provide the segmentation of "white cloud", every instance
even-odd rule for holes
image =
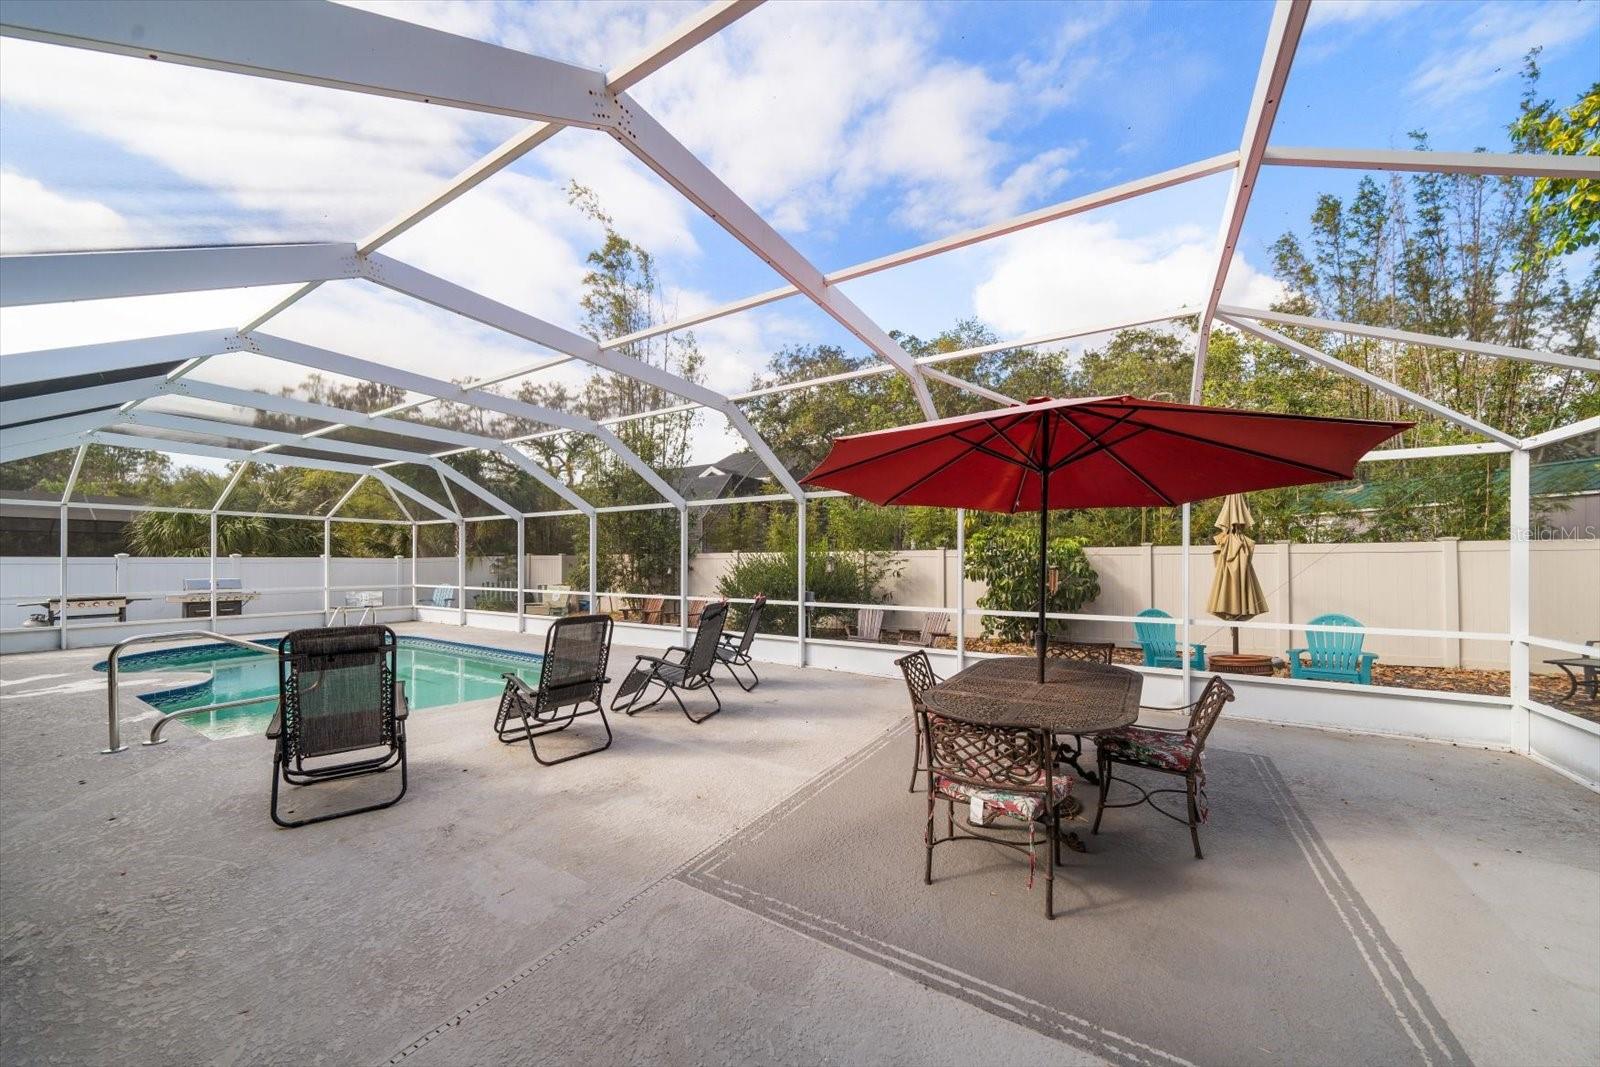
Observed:
[[[1391,20],[1419,6],[1421,0],[1317,0],[1312,5],[1307,22],[1307,32],[1337,25],[1367,25]]]
[[[1139,318],[1187,306],[1198,307],[1215,264],[1215,241],[1197,228],[1180,228],[1132,238],[1110,220],[1069,219],[1014,237],[997,253],[987,277],[974,290],[976,313],[1003,337],[1017,337]],[[1225,300],[1263,308],[1282,293],[1279,285],[1237,256],[1231,267]]]
[[[650,79],[636,93],[664,124],[706,159],[713,170],[782,229],[800,231],[842,224],[870,193],[887,192],[902,198],[897,221],[922,232],[938,232],[1015,212],[1024,200],[1047,193],[1066,179],[1070,149],[1058,146],[1038,156],[1019,155],[1005,137],[1007,126],[1039,119],[1042,101],[1033,88],[1069,82],[1050,61],[1008,78],[939,56],[935,13],[905,5],[788,3],[759,10]],[[1043,106],[1044,110],[1064,100],[1065,88]]]
[[[9,106],[46,115],[72,128],[104,139],[122,151],[157,165],[135,176],[113,159],[81,181],[112,187],[150,216],[131,220],[151,228],[166,227],[169,244],[194,239],[196,226],[223,223],[228,241],[281,240],[310,236],[352,239],[407,207],[471,161],[486,138],[500,139],[517,125],[510,120],[421,104],[7,39],[0,43],[0,94]],[[195,185],[221,199],[220,205],[188,192]]]
[[[32,252],[124,247],[133,243],[134,228],[116,211],[95,200],[68,196],[49,189],[42,183],[10,169],[0,169],[0,252],[8,254]]]
[[[1591,48],[1600,23],[1600,12],[1594,4],[1558,3],[1484,4],[1477,8],[1466,24],[1460,42],[1435,52],[1421,64],[1412,77],[1409,87],[1431,105],[1442,108],[1476,93],[1491,84],[1511,78],[1520,71],[1522,58],[1531,48],[1542,47],[1550,55],[1586,40]]]

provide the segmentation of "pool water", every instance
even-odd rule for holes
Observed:
[[[119,659],[119,674],[162,672],[207,672],[209,678],[175,687],[137,695],[162,713],[259,696],[261,701],[183,717],[180,721],[212,739],[264,734],[276,707],[278,691],[277,658],[222,642],[128,655]],[[503,674],[512,672],[531,684],[537,684],[543,657],[537,654],[412,636],[398,637],[397,669],[412,711],[499,696],[505,685]],[[276,638],[261,638],[258,643],[275,644]],[[95,669],[104,671],[107,665],[102,661]]]

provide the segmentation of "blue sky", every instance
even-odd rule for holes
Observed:
[[[1266,3],[773,3],[767,4],[638,87],[634,95],[824,271],[1236,148],[1271,9]],[[513,120],[10,41],[0,42],[0,245],[6,252],[170,244],[360,238],[520,128]],[[1543,45],[1544,94],[1566,104],[1600,76],[1600,6],[1594,0],[1498,3],[1319,0],[1302,43],[1272,140],[1287,145],[1406,147],[1410,129],[1427,128],[1438,150],[1503,149],[1523,52]],[[752,255],[604,136],[571,129],[390,246],[390,253],[563,325],[577,325],[582,258],[598,234],[567,205],[562,189],[574,178],[595,188],[623,231],[658,254],[672,309],[683,313],[770,288],[778,279]],[[882,325],[928,336],[970,315],[1010,338],[1176,308],[1203,296],[1227,179],[1224,175],[846,285],[846,290]],[[537,361],[538,349],[353,284],[327,287],[271,326],[295,338],[460,378]],[[618,62],[686,17],[682,3],[367,3],[380,12],[603,69]],[[5,351],[240,323],[271,304],[277,292],[246,291],[7,311],[0,325]],[[782,344],[854,341],[803,301],[791,300],[699,329],[713,386],[738,391]],[[1244,303],[1272,299],[1266,247],[1287,227],[1302,226],[1318,191],[1348,192],[1358,174],[1275,168],[1258,187],[1229,294]],[[218,377],[284,373],[238,360],[217,367]]]

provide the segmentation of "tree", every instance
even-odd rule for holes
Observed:
[[[986,583],[987,589],[977,604],[987,610],[1038,612],[1040,526],[1036,515],[1009,516],[984,516],[974,521],[966,545],[966,578]],[[1100,595],[1098,576],[1083,550],[1083,539],[1051,531],[1047,553],[1048,565],[1057,578],[1055,590],[1047,592],[1046,605],[1049,612],[1072,613]],[[1037,626],[1036,618],[984,616],[985,634],[1008,641],[1029,640]]]
[[[1552,100],[1538,100],[1535,91],[1538,75],[1537,57],[1540,50],[1535,48],[1525,57],[1526,88],[1519,117],[1509,127],[1518,151],[1565,155],[1600,156],[1600,82],[1593,83],[1570,108],[1561,111]],[[1549,226],[1550,241],[1536,251],[1540,257],[1564,255],[1600,242],[1600,180],[1589,178],[1559,178],[1541,177],[1534,179],[1528,198],[1529,220],[1534,227]]]

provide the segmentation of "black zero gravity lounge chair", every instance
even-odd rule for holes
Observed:
[[[505,673],[506,685],[496,714],[495,727],[500,742],[511,744],[526,740],[537,763],[550,766],[603,751],[612,744],[612,735],[602,702],[613,624],[609,615],[582,615],[559,618],[548,631],[538,687],[530,686],[514,673]],[[605,743],[554,759],[546,759],[538,753],[535,738],[564,730],[580,717],[597,713],[606,734]]]
[[[265,736],[276,741],[271,799],[271,819],[280,826],[295,827],[389,807],[404,797],[407,783],[404,726],[408,711],[403,683],[397,680],[397,646],[394,632],[382,625],[297,630],[279,642],[279,705]],[[288,822],[279,815],[279,782],[301,786],[385,772],[400,767],[399,793],[386,801]],[[356,753],[358,757],[335,762],[322,762],[323,758]]]
[[[639,655],[612,700],[611,709],[631,716],[654,705],[670,693],[689,721],[698,725],[721,711],[720,699],[714,689],[711,672],[719,660],[716,655],[727,613],[727,601],[720,601],[704,607],[690,647],[676,646],[668,648],[661,656]],[[678,692],[706,689],[717,703],[714,710],[697,718],[688,709]]]
[[[748,611],[743,632],[737,637],[723,633],[716,649],[716,659],[724,665],[737,684],[746,692],[752,691],[760,682],[749,651],[755,637],[760,618],[768,599],[764,593],[755,598]],[[752,680],[747,686],[736,669],[741,667],[748,671]]]

